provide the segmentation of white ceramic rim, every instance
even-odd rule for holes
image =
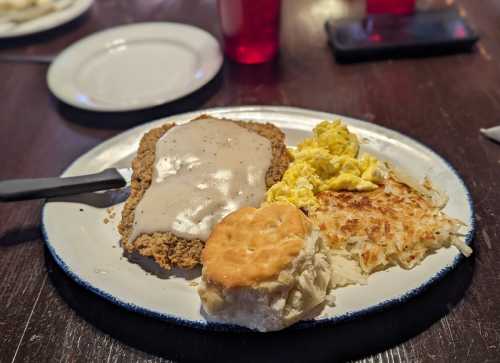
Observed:
[[[469,229],[465,237],[465,243],[470,246],[475,233],[475,218],[473,202],[470,194],[463,180],[453,166],[445,159],[428,147],[416,140],[397,131],[368,122],[333,114],[298,108],[273,106],[242,106],[240,107],[226,107],[209,109],[172,116],[133,128],[114,137],[132,135],[140,129],[149,129],[152,124],[162,122],[171,122],[177,118],[193,118],[204,113],[222,117],[227,113],[238,112],[251,114],[257,112],[283,114],[292,114],[309,115],[313,118],[326,119],[333,119],[340,117],[347,121],[348,126],[351,121],[370,129],[378,129],[389,135],[393,135],[411,140],[421,148],[424,149],[445,164],[448,168],[457,178],[463,188],[471,218],[468,222]],[[162,313],[142,307],[131,302],[125,301],[107,292],[96,287],[76,274],[64,261],[58,254],[51,242],[46,228],[46,211],[47,203],[42,210],[42,231],[47,247],[57,263],[72,279],[85,288],[110,301],[130,311],[135,312],[176,324],[200,329],[238,332],[249,330],[238,326],[221,323],[199,320],[189,320],[173,315]],[[288,329],[299,329],[332,324],[360,317],[402,303],[423,292],[434,283],[442,278],[458,264],[464,257],[458,252],[450,265],[445,266],[419,286],[409,290],[395,298],[391,298],[369,307],[337,316],[299,322]],[[111,138],[93,148],[89,152],[105,149],[115,141]],[[70,165],[62,175],[66,174],[68,169],[81,158],[87,154],[83,154]],[[241,117],[250,121],[252,117]]]
[[[213,35],[200,28],[186,24],[170,22],[143,22],[120,26],[104,30],[90,35],[73,44],[60,53],[50,66],[47,73],[47,83],[50,91],[59,99],[68,104],[85,110],[101,112],[121,112],[142,110],[177,100],[196,91],[208,83],[217,75],[223,64],[223,56],[218,42]],[[200,68],[204,69],[203,75],[195,81],[190,81],[186,86],[175,91],[166,92],[159,97],[155,97],[148,100],[144,100],[140,103],[128,105],[116,105],[92,102],[84,102],[80,100],[87,98],[85,94],[80,92],[74,84],[73,76],[77,67],[82,65],[75,60],[82,59],[90,59],[91,54],[96,54],[100,50],[106,49],[110,44],[109,39],[113,37],[125,42],[136,37],[142,41],[147,40],[149,35],[153,39],[160,39],[177,43],[182,43],[198,55],[201,62]],[[204,43],[203,53],[198,49],[199,45],[195,43]],[[156,32],[147,34],[152,28]]]

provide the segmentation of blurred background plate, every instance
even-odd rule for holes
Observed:
[[[156,23],[142,23],[117,27],[94,34],[75,43],[60,54],[50,66],[47,77],[48,86],[52,93],[62,101],[75,107],[95,111],[128,111],[144,109],[176,100],[197,90],[210,81],[217,73],[222,65],[223,59],[218,42],[211,34],[199,28],[183,24],[160,22]]]
[[[94,0],[76,0],[70,5],[64,9],[46,14],[25,22],[13,25],[7,24],[0,24],[0,39],[18,37],[30,35],[49,30],[69,22],[75,19],[87,11],[92,5]]]

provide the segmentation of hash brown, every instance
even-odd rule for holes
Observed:
[[[459,239],[458,232],[462,222],[449,217],[427,197],[409,186],[399,181],[391,174],[378,189],[366,192],[324,192],[319,194],[320,207],[309,215],[320,228],[321,234],[333,253],[338,253],[357,261],[363,273],[368,274],[395,264],[407,269],[413,268],[427,255],[440,248],[455,245],[467,256],[473,251]]]

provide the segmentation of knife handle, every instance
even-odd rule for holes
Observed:
[[[124,187],[127,183],[116,169],[107,169],[99,173],[80,176],[70,177],[37,178],[35,179],[16,179],[0,181],[0,201],[5,202],[45,198],[71,195],[108,189]]]

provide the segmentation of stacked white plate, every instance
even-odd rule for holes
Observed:
[[[131,111],[152,107],[176,100],[197,90],[209,82],[218,72],[224,60],[217,40],[207,32],[199,28],[183,24],[161,22],[163,23],[141,23],[113,28],[88,36],[64,50],[55,60],[49,69],[47,77],[48,86],[53,94],[66,103],[79,108],[95,111]]]

